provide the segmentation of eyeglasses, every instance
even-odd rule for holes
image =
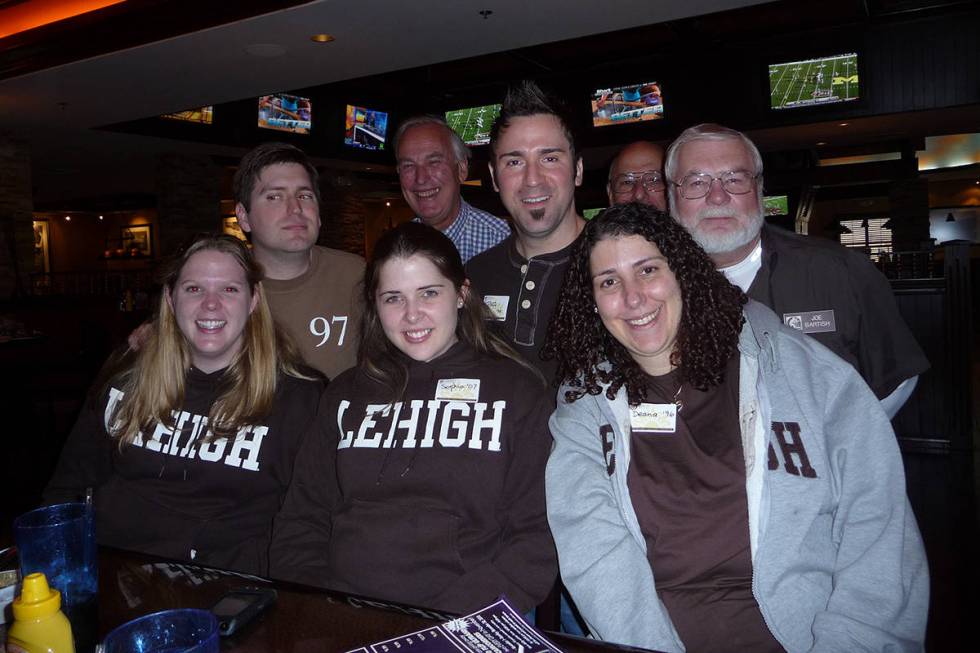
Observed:
[[[616,176],[610,183],[613,193],[619,195],[632,194],[639,183],[647,192],[662,192],[665,188],[666,184],[664,179],[659,172],[653,171],[638,173],[624,173]]]
[[[716,180],[720,182],[722,188],[730,195],[740,195],[748,193],[755,188],[755,181],[761,176],[745,170],[736,170],[723,173],[717,177],[704,173],[694,173],[686,176],[679,183],[671,182],[680,189],[680,193],[683,198],[691,200],[705,197],[710,191],[712,183]]]

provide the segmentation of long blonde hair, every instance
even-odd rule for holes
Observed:
[[[184,403],[186,377],[191,365],[191,352],[186,338],[181,331],[167,296],[175,287],[182,270],[192,256],[199,252],[211,250],[230,255],[243,270],[251,293],[257,296],[256,306],[248,317],[243,331],[241,348],[222,376],[220,393],[210,408],[208,418],[211,440],[231,436],[243,427],[257,422],[270,414],[280,372],[301,378],[310,378],[299,371],[300,359],[295,347],[275,325],[261,285],[261,269],[243,243],[235,237],[220,235],[201,235],[164,267],[161,278],[164,287],[151,333],[139,351],[125,353],[110,378],[125,395],[109,420],[109,434],[119,439],[120,446],[134,442],[141,431],[148,433],[158,422],[173,428],[174,420],[173,411]]]

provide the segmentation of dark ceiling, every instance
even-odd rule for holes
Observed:
[[[927,135],[977,131],[980,116],[976,70],[977,47],[978,3],[950,0],[829,0],[819,3],[789,1],[763,3],[715,0],[536,3],[498,0],[480,3],[495,12],[485,20],[453,0],[407,3],[364,0],[357,19],[332,0],[241,2],[152,0],[123,3],[88,15],[0,40],[0,130],[32,142],[36,206],[52,208],[97,196],[114,197],[151,192],[155,156],[168,151],[209,154],[230,163],[255,142],[269,137],[254,130],[254,96],[277,90],[299,90],[319,101],[321,121],[339,123],[344,102],[368,103],[391,112],[394,124],[410,112],[435,111],[498,100],[511,80],[532,77],[563,94],[574,110],[586,102],[590,86],[635,81],[636,75],[653,75],[664,84],[672,118],[644,128],[589,129],[587,113],[580,112],[587,170],[601,170],[620,144],[640,137],[666,142],[691,123],[714,120],[749,131],[764,150],[789,153],[782,160],[814,159],[819,155],[920,146]],[[778,115],[752,100],[765,92],[764,63],[788,57],[825,54],[859,49],[866,61],[862,76],[877,97],[836,111],[808,111]],[[893,78],[908,75],[899,62],[930,58],[960,87],[941,97],[905,101]],[[390,155],[346,151],[331,133],[298,142],[326,166],[378,174],[390,169]],[[215,102],[215,127],[206,132],[166,123],[151,115]],[[252,44],[281,44],[286,55],[265,61],[244,52]],[[338,43],[323,46],[307,41],[313,31],[338,33]],[[942,44],[972,30],[972,45],[958,50]],[[888,56],[897,63],[885,62],[879,53],[897,44],[905,45]]]

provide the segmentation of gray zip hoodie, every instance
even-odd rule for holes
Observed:
[[[769,308],[750,300],[744,310],[747,320],[740,337],[739,416],[745,462],[754,594],[770,631],[787,651],[922,651],[928,606],[928,570],[922,541],[906,495],[902,461],[891,426],[876,398],[854,369],[816,341],[782,325]],[[561,576],[592,632],[600,639],[672,652],[685,650],[658,595],[644,540],[627,488],[630,453],[629,413],[625,387],[610,402],[603,393],[567,404],[563,385],[550,424],[555,443],[546,472],[548,517],[558,550]]]

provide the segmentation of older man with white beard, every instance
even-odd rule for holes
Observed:
[[[665,168],[672,216],[690,232],[728,279],[754,299],[772,308],[786,324],[811,335],[855,367],[878,397],[890,418],[895,415],[911,394],[919,375],[930,365],[898,312],[889,283],[865,255],[824,239],[801,236],[765,224],[762,197],[763,162],[757,147],[742,133],[714,124],[702,124],[686,129],[668,149]]]

